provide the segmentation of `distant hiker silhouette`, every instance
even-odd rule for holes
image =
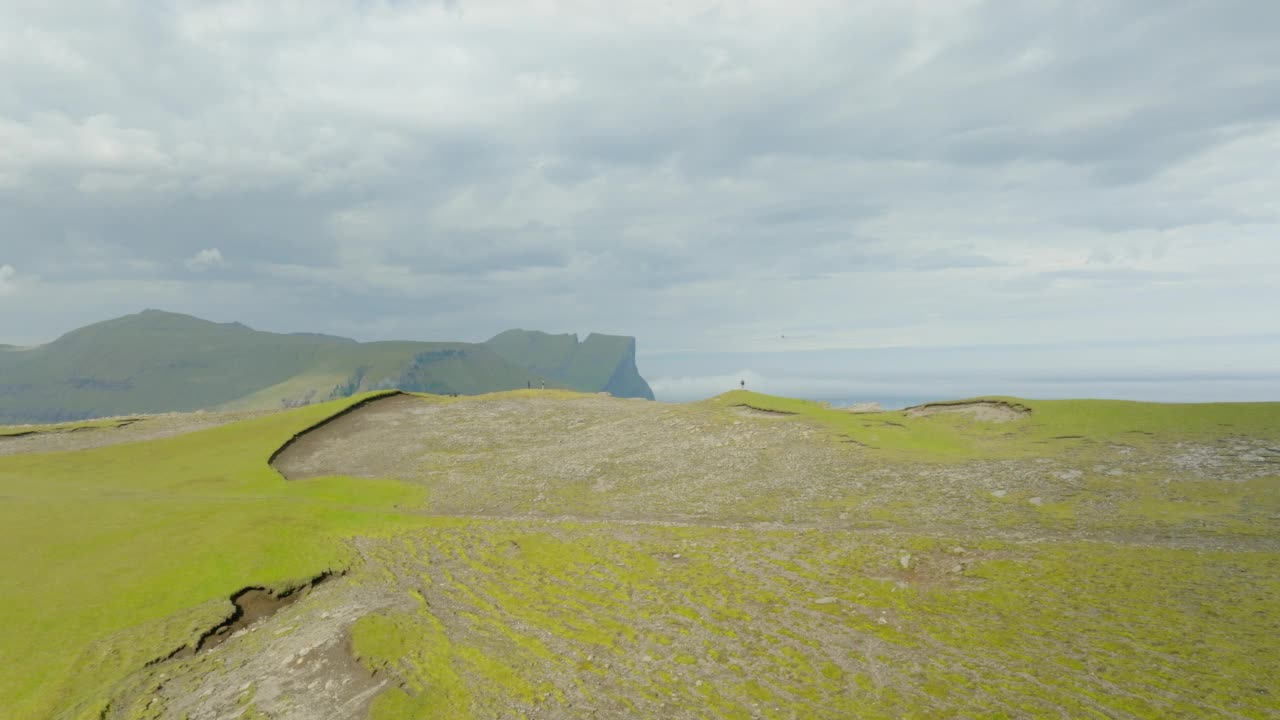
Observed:
[[[745,380],[740,380],[740,385],[742,389],[745,389]]]

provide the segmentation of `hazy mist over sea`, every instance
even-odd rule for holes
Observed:
[[[1011,395],[1030,398],[1105,398],[1174,402],[1243,401],[1280,401],[1280,335],[1258,335],[1085,345],[1080,344],[782,351],[750,353],[664,353],[639,356],[639,366],[660,401],[687,401],[709,397],[738,387],[742,379],[751,391],[825,401],[838,405],[874,401],[893,409],[930,401],[986,395]]]

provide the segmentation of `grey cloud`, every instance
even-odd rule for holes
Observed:
[[[17,282],[16,278],[17,272],[13,266],[8,264],[0,265],[0,296],[8,295],[16,293],[17,289]]]
[[[972,253],[957,252],[944,249],[943,250],[914,258],[907,262],[907,266],[911,269],[924,271],[935,270],[982,268],[998,267],[1004,264],[983,255]]]
[[[823,223],[850,213],[851,208],[846,206],[818,205],[809,205],[805,206],[785,207],[753,212],[747,220],[766,226],[790,225],[810,223]],[[859,214],[855,205],[853,214]]]
[[[823,344],[932,344],[1043,333],[1046,314],[1058,319],[1054,331],[1084,343],[1107,331],[1089,313],[1162,332],[1221,325],[1211,307],[1223,298],[1239,310],[1225,324],[1257,322],[1250,307],[1276,299],[1274,237],[1274,174],[1239,158],[1265,154],[1280,134],[1280,52],[1267,33],[1280,19],[1267,3],[1058,3],[907,6],[834,2],[789,8],[744,2],[712,12],[621,1],[608,16],[553,5],[538,13],[522,3],[320,2],[303,4],[123,2],[109,7],[15,1],[0,11],[0,260],[23,272],[0,306],[0,323],[22,338],[46,337],[91,318],[86,305],[109,289],[116,309],[161,306],[277,329],[329,331],[363,337],[481,337],[511,325],[638,334],[643,348],[746,347],[795,327]],[[183,262],[216,247],[229,262],[214,273],[189,273]],[[11,299],[29,294],[46,310],[19,313]],[[1255,279],[1245,288],[1232,278],[1247,270]]]
[[[1209,224],[1225,224],[1230,225],[1266,222],[1264,218],[1234,209],[1210,207],[1200,201],[1158,204],[1147,201],[1103,203],[1062,215],[1059,219],[1063,224],[1097,230],[1107,233],[1122,233],[1135,230],[1167,230],[1189,226]]]

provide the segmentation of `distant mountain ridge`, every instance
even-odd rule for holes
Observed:
[[[580,344],[576,337],[511,329],[484,343],[444,342],[358,342],[352,339],[316,333],[279,334],[254,330],[240,323],[217,323],[182,314],[149,310],[76,329],[48,344],[28,349],[0,345],[0,423],[56,422],[111,415],[205,409],[261,409],[305,404],[383,388],[442,394],[471,394],[541,386],[653,399],[652,392],[635,367],[635,338],[593,334]]]

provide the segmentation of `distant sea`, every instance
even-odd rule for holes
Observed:
[[[1261,335],[1158,340],[992,346],[812,350],[794,351],[671,353],[639,357],[640,369],[659,399],[676,402],[699,400],[738,388],[745,379],[747,389],[771,395],[826,401],[838,406],[873,401],[894,409],[930,402],[988,395],[1012,396],[1033,399],[1088,398],[1165,402],[1251,402],[1280,400],[1280,334]]]
[[[817,401],[828,403],[834,407],[848,407],[856,404],[873,402],[878,403],[886,410],[898,410],[939,400],[936,398],[920,396],[916,397],[894,396],[859,396],[861,397],[811,398]]]

